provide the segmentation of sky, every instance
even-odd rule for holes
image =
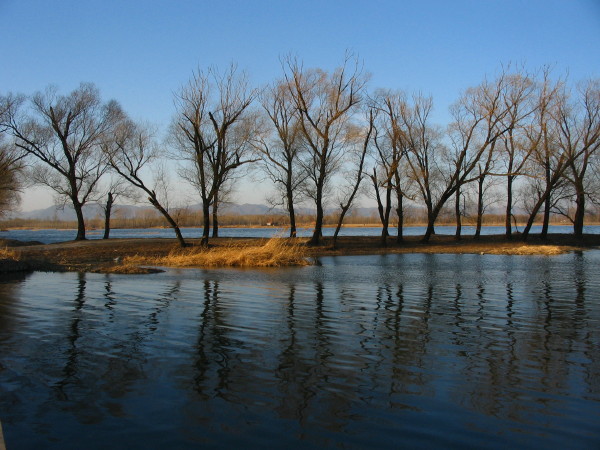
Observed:
[[[422,0],[418,1],[292,0],[195,0],[117,0],[0,0],[0,94],[13,93],[31,94],[52,84],[66,94],[83,82],[94,82],[104,99],[116,99],[133,119],[151,122],[164,131],[174,115],[173,93],[188,80],[194,70],[212,67],[225,68],[233,62],[246,71],[254,86],[262,86],[282,76],[281,58],[291,54],[302,60],[305,66],[331,70],[340,65],[346,51],[354,52],[364,63],[365,70],[372,74],[368,89],[389,88],[432,95],[435,107],[434,120],[443,125],[448,121],[448,108],[465,89],[497,74],[503,65],[519,63],[531,71],[550,64],[557,76],[567,74],[571,82],[600,77],[600,0]],[[51,206],[52,196],[46,189],[30,188],[23,195],[22,210],[26,211]],[[254,185],[237,192],[236,203],[264,203],[265,188]]]

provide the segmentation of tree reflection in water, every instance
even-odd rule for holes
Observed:
[[[34,274],[24,279],[0,282],[0,410],[8,445],[27,447],[74,445],[101,447],[85,438],[90,433],[102,433],[124,446],[143,442],[157,446],[217,445],[223,447],[286,445],[344,446],[449,445],[475,446],[485,442],[498,446],[527,444],[534,435],[540,444],[592,446],[600,442],[596,426],[600,412],[599,303],[600,251],[546,258],[481,255],[394,255],[321,259],[321,266],[274,270],[186,270],[148,276],[77,274]]]

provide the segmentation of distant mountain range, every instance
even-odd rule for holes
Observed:
[[[14,213],[11,217],[26,219],[67,221],[76,221],[76,216],[72,206],[67,205],[63,208],[56,206],[31,211]],[[254,204],[228,204],[222,206],[220,209],[221,214],[250,215],[269,215],[286,214],[285,210],[277,208],[273,209],[266,205]],[[124,205],[115,205],[113,208],[113,215],[117,214],[122,217],[134,217],[139,213],[146,210],[152,210],[152,206]],[[100,204],[89,204],[84,206],[84,217],[89,218],[102,217],[104,213]],[[377,209],[373,207],[356,207],[354,213],[363,216],[370,216],[377,213]],[[297,214],[314,214],[314,210],[307,208],[297,208]],[[197,204],[187,207],[191,211],[201,211],[201,204]],[[334,210],[329,210],[325,213],[330,213]]]

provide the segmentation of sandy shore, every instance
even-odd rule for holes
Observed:
[[[337,248],[332,247],[330,238],[324,238],[324,245],[317,247],[306,247],[308,257],[343,255],[357,255],[397,253],[451,253],[537,255],[554,255],[566,252],[600,247],[600,235],[586,235],[581,239],[575,239],[572,235],[554,234],[543,240],[536,236],[532,236],[524,243],[518,235],[509,240],[503,235],[481,236],[478,240],[469,235],[457,241],[453,236],[433,236],[429,243],[421,243],[421,236],[407,236],[402,243],[397,243],[394,238],[390,238],[386,247],[381,247],[380,237],[339,237]],[[122,239],[71,241],[62,243],[30,245],[25,243],[0,239],[0,248],[11,255],[5,256],[4,263],[0,264],[0,271],[25,270],[109,272],[126,256],[165,256],[178,247],[175,239],[141,238],[138,239]],[[210,241],[211,247],[262,245],[267,239],[227,238],[217,238]],[[199,246],[199,240],[193,239],[187,241],[193,246]]]

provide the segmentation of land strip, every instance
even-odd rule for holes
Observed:
[[[130,262],[127,268],[123,268],[124,262],[130,260],[136,261],[135,266],[156,265],[154,261],[164,261],[170,255],[179,254],[180,250],[175,239],[145,238],[121,239],[74,241],[50,244],[39,244],[23,243],[16,241],[0,240],[0,249],[4,249],[3,262],[0,266],[0,271],[8,272],[12,266],[16,270],[71,271],[138,273],[151,272],[152,268],[135,270]],[[511,240],[502,235],[482,236],[477,239],[469,235],[457,241],[454,236],[442,235],[433,236],[429,243],[421,243],[421,236],[407,236],[402,243],[397,243],[393,237],[389,238],[388,245],[383,247],[378,236],[363,237],[351,236],[338,238],[337,247],[333,247],[330,239],[326,238],[324,246],[310,247],[306,245],[306,239],[289,240],[295,243],[295,252],[302,251],[304,257],[311,258],[326,256],[412,253],[500,254],[527,255],[553,255],[571,251],[583,250],[600,247],[600,235],[585,235],[581,240],[566,234],[549,235],[544,241],[533,235],[525,243],[515,235]],[[235,252],[236,248],[262,247],[270,240],[259,238],[211,238],[211,251],[217,252],[221,249]],[[191,248],[201,252],[200,240],[190,239]]]

